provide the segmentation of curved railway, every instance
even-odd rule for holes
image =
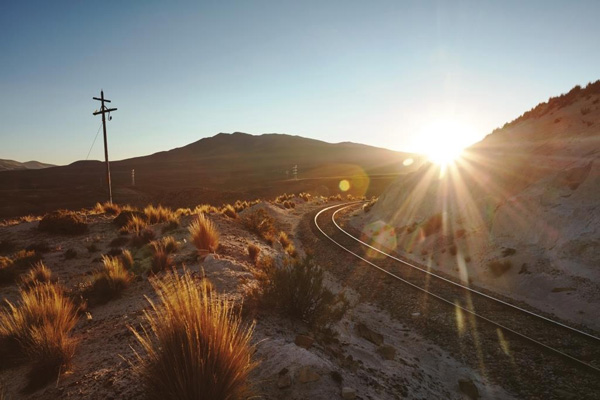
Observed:
[[[574,365],[600,375],[600,348],[600,338],[581,329],[575,328],[482,291],[474,289],[418,266],[413,262],[387,253],[361,240],[341,227],[335,219],[338,213],[363,202],[352,202],[327,207],[319,211],[314,218],[314,225],[322,235],[344,251],[349,253],[358,259],[392,278],[405,284],[451,307],[454,313],[458,309],[512,336],[529,343]],[[358,249],[368,249],[383,255],[385,259],[375,262],[358,254]]]

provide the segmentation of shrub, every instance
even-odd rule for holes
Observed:
[[[258,235],[264,239],[272,239],[276,233],[275,222],[274,218],[269,215],[264,209],[259,209],[254,211],[244,218],[243,223],[246,228],[250,231]]]
[[[285,247],[285,251],[289,256],[293,258],[297,258],[299,254],[298,253],[295,247],[292,243],[289,243],[288,246]]]
[[[256,265],[260,252],[260,248],[257,246],[253,244],[249,244],[247,248],[248,254],[253,263]]]
[[[154,241],[150,243],[152,250],[152,266],[151,270],[153,273],[157,273],[161,271],[167,270],[173,267],[174,263],[173,259],[170,255],[178,250],[178,244],[173,237],[167,236],[160,240]]]
[[[343,295],[336,296],[323,286],[324,271],[314,263],[311,256],[307,256],[300,260],[286,261],[282,267],[277,267],[273,262],[265,261],[256,276],[259,282],[260,290],[258,294],[260,300],[264,305],[277,311],[283,315],[303,321],[312,326],[323,327],[341,319],[347,308],[347,303]]]
[[[219,234],[214,223],[203,214],[199,214],[188,228],[193,243],[199,251],[206,250],[210,252],[215,252],[219,243]]]
[[[118,215],[122,210],[120,206],[116,204],[110,202],[106,202],[104,203],[96,203],[96,205],[93,210],[93,211],[97,213],[105,213],[111,215]]]
[[[282,231],[281,230],[278,236],[278,240],[281,244],[283,248],[285,248],[291,244],[291,241],[288,236],[286,232]]]
[[[145,228],[133,235],[131,239],[131,244],[135,247],[140,247],[148,243],[153,240],[155,236],[154,231],[148,228]]]
[[[238,217],[238,215],[235,208],[232,205],[228,204],[226,205],[224,205],[221,211],[222,214],[230,218],[234,219]]]
[[[120,256],[121,261],[124,268],[128,270],[132,269],[134,265],[134,260],[132,255],[130,251],[128,250],[124,250]]]
[[[145,221],[146,217],[144,213],[139,211],[131,210],[125,210],[118,214],[112,222],[120,228],[126,227],[134,216],[140,219]]]
[[[8,283],[12,282],[15,278],[16,274],[12,258],[0,256],[0,283]]]
[[[20,301],[16,306],[7,301],[8,308],[0,312],[0,338],[11,341],[17,345],[19,352],[34,362],[33,369],[29,377],[40,383],[56,376],[59,372],[68,368],[76,347],[77,342],[70,334],[76,323],[78,310],[59,286],[50,283],[33,285],[30,290],[19,290]]]
[[[33,251],[22,250],[9,257],[0,257],[0,284],[9,283],[14,282],[18,275],[25,270],[29,268],[42,258]]]
[[[21,277],[21,284],[23,288],[28,289],[39,283],[48,283],[52,282],[52,273],[41,260],[35,264],[33,268],[28,271],[28,273]]]
[[[122,232],[138,234],[144,229],[148,228],[148,223],[146,219],[142,216],[132,215],[129,219],[127,223],[120,229]]]
[[[366,213],[368,213],[376,203],[379,200],[376,198],[372,198],[368,203],[363,206],[363,211]]]
[[[149,205],[143,211],[149,224],[153,224],[165,222],[175,221],[179,222],[179,217],[171,209],[160,206],[156,207]]]
[[[132,274],[125,268],[121,259],[117,257],[103,256],[102,258],[103,266],[99,270],[95,272],[90,290],[90,295],[95,302],[102,304],[118,296],[122,291],[128,287],[132,280]]]
[[[511,261],[507,260],[505,261],[493,260],[488,263],[488,267],[494,276],[498,277],[502,275],[506,272],[511,269],[512,265]]]
[[[163,279],[151,278],[151,283],[159,298],[158,304],[150,301],[151,311],[145,311],[145,318],[148,326],[143,328],[141,333],[130,327],[141,347],[141,352],[135,352],[134,371],[141,376],[146,386],[148,397],[155,399],[248,399],[250,392],[247,376],[256,365],[251,359],[254,349],[250,342],[254,326],[244,327],[231,302],[221,299],[214,291],[210,290],[210,284],[205,278],[197,284],[187,270],[182,276],[172,272],[167,273]]]
[[[86,233],[88,230],[87,224],[82,217],[73,212],[64,210],[59,210],[45,215],[40,221],[38,225],[38,229],[44,232],[60,234],[74,235]]]

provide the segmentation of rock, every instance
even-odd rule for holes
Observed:
[[[377,350],[377,352],[383,359],[388,360],[392,360],[394,359],[396,354],[396,350],[393,346],[389,345],[381,345]]]
[[[419,317],[421,315],[420,312],[414,312],[410,315],[413,317]]]
[[[295,339],[295,344],[300,347],[307,349],[309,349],[312,345],[314,341],[315,340],[311,337],[304,335],[297,335]]]
[[[300,383],[305,383],[317,381],[320,379],[320,376],[315,372],[309,366],[305,366],[299,369],[297,378]]]
[[[471,379],[466,378],[462,378],[458,380],[459,387],[461,392],[467,395],[470,399],[475,400],[476,400],[480,397],[479,392],[477,387]]]
[[[292,382],[291,374],[287,373],[283,375],[280,375],[277,381],[277,386],[279,389],[283,389],[291,386]]]
[[[378,346],[381,346],[383,343],[383,335],[380,334],[372,330],[362,323],[358,323],[356,326],[356,330],[359,336],[369,341]]]
[[[354,399],[355,399],[356,395],[356,393],[355,389],[349,387],[346,387],[342,388],[342,398],[347,400]]]
[[[214,254],[208,254],[204,257],[204,261],[205,263],[214,261],[216,258]]]

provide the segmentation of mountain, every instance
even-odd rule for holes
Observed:
[[[301,137],[282,134],[253,135],[237,132],[232,134],[222,133],[197,141],[186,146],[145,156],[110,163],[114,198],[116,202],[138,204],[153,202],[174,207],[192,206],[202,202],[217,204],[228,201],[278,195],[286,191],[291,192],[309,191],[325,194],[340,193],[339,183],[342,178],[350,181],[350,193],[356,195],[378,195],[395,176],[410,170],[401,163],[411,157],[419,164],[417,155],[347,142],[335,144]],[[44,170],[5,171],[0,173],[0,217],[43,212],[59,207],[76,208],[93,206],[97,201],[106,201],[105,176],[105,165],[98,161],[79,161],[70,165]],[[292,175],[297,165],[297,181]],[[135,186],[132,185],[132,170],[135,175]]]
[[[41,169],[46,168],[53,167],[56,165],[42,163],[37,161],[30,161],[22,163],[17,161],[11,160],[0,159],[0,171],[12,170],[35,169]]]
[[[382,221],[395,229],[397,246],[401,251],[459,279],[525,300],[567,318],[583,321],[592,317],[594,307],[600,306],[600,293],[595,289],[600,281],[600,211],[598,200],[600,193],[600,80],[583,88],[578,86],[566,94],[550,99],[497,130],[467,150],[462,158],[440,178],[439,168],[429,164],[391,184],[368,215],[367,224]]]

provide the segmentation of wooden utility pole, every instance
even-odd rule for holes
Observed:
[[[112,193],[111,182],[110,169],[108,155],[107,137],[106,126],[106,119],[105,114],[117,110],[117,108],[107,108],[104,103],[110,103],[111,101],[104,98],[103,90],[101,90],[101,94],[100,98],[93,97],[94,101],[95,100],[101,101],[101,107],[99,111],[96,111],[92,114],[95,115],[102,114],[102,120],[104,139],[104,148],[106,169],[107,183],[108,187],[109,201],[112,205]],[[109,114],[109,120],[112,119]]]

